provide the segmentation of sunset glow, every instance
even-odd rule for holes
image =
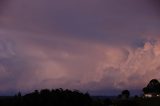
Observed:
[[[153,78],[160,79],[160,12],[160,8],[156,7],[155,3],[148,0],[2,0],[0,3],[0,86],[0,94],[3,93],[9,92],[13,93],[18,91],[22,91],[26,92],[31,90],[45,88],[61,88],[78,89],[84,91],[88,91],[92,94],[115,94],[124,89],[129,89],[138,92]]]

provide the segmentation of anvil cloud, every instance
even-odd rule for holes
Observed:
[[[91,92],[93,94],[110,94],[117,93],[123,89],[129,89],[133,90],[137,89],[141,90],[143,86],[145,86],[150,79],[155,78],[159,79],[160,59],[160,21],[158,4],[156,0],[153,2],[149,0],[66,0],[13,0],[2,0],[0,3],[0,60],[0,92],[3,93],[8,92],[27,91],[44,88],[57,88],[61,87],[63,88],[78,89]]]

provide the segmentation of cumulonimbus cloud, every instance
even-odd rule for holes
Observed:
[[[12,37],[9,32],[5,33],[6,36],[1,38],[0,53],[0,67],[1,79],[0,84],[2,85],[0,89],[1,92],[6,90],[13,89],[16,91],[21,90],[28,91],[28,90],[44,88],[58,88],[60,87],[65,88],[86,90],[90,91],[95,92],[102,89],[110,90],[109,87],[116,90],[129,89],[141,89],[150,79],[155,78],[159,79],[160,55],[160,41],[157,36],[157,38],[147,37],[141,42],[144,44],[138,47],[126,46],[122,45],[118,46],[107,45],[98,43],[90,43],[83,41],[83,42],[76,39],[69,39],[57,38],[53,39],[40,37],[28,37],[28,34],[24,34],[23,36],[19,33],[12,32]],[[4,34],[4,33],[1,33],[1,37]],[[18,39],[14,37],[20,38]]]
[[[65,1],[61,2],[56,0],[51,1],[49,0],[44,1],[42,0],[16,0],[8,2],[8,3],[3,12],[5,14],[0,14],[0,74],[0,92],[8,91],[11,90],[16,91],[20,90],[25,91],[43,88],[55,88],[59,87],[84,90],[85,91],[89,90],[95,92],[106,89],[106,91],[112,89],[116,90],[129,89],[141,89],[151,78],[158,78],[159,74],[160,47],[159,32],[160,21],[152,6],[145,0],[124,0],[120,1],[104,0],[100,1],[96,0],[77,0],[78,3],[73,0]]]

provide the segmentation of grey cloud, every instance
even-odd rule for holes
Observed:
[[[115,0],[114,1],[108,0],[107,1],[103,0],[99,1],[95,0],[84,0],[80,0],[82,1],[77,0],[75,1],[71,0],[67,1],[67,2],[63,0],[59,1],[55,0],[54,1],[46,0],[48,1],[38,0],[31,1],[21,0],[18,0],[10,2],[10,8],[6,9],[6,16],[10,22],[3,21],[4,26],[12,28],[16,28],[22,30],[27,30],[35,32],[41,32],[54,34],[50,36],[56,36],[73,37],[79,39],[90,41],[108,43],[115,44],[111,42],[123,43],[123,41],[136,44],[137,38],[138,37],[145,33],[149,33],[156,32],[156,34],[159,34],[159,30],[160,22],[152,6],[148,1],[144,0],[139,1],[137,0],[123,0],[119,1]]]
[[[32,63],[31,58],[28,58],[27,55],[23,54],[22,53],[20,49],[19,47],[18,49],[17,42],[16,43],[14,39],[6,39],[6,38],[1,32],[0,45],[0,85],[1,83],[0,93],[2,94],[6,93],[4,92],[12,93],[12,94],[21,90],[25,91],[26,90],[31,89],[36,80],[36,77],[34,80],[29,78],[29,76],[33,78],[37,76],[35,76],[36,74],[37,65],[36,63]],[[14,36],[13,34],[12,36]]]
[[[7,6],[8,0],[1,0],[0,3],[0,14],[2,14],[2,13],[6,7],[5,8],[6,4]]]
[[[158,16],[160,15],[160,1],[158,0],[148,0],[153,6],[157,12]]]

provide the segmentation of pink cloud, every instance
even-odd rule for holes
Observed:
[[[159,33],[159,18],[151,5],[147,1],[141,0],[126,0],[118,1],[104,0],[100,1],[96,0],[80,0],[58,1],[60,0],[49,1],[37,0],[33,1],[29,0],[16,0],[8,2],[8,3],[4,10],[4,14],[0,15],[0,75],[0,85],[1,83],[0,92],[12,89],[17,90],[24,90],[26,91],[39,88],[56,87],[60,87],[93,91],[95,92],[102,89],[108,90],[110,88],[117,90],[136,88],[141,89],[151,78],[158,78],[159,74],[160,46]]]

